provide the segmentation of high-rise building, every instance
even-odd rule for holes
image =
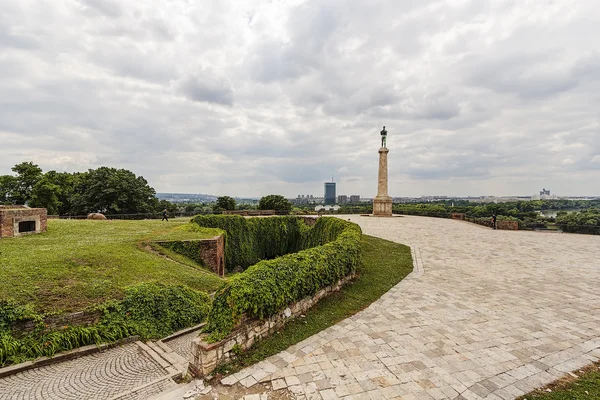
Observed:
[[[324,204],[327,205],[332,205],[336,203],[336,183],[334,182],[325,182],[324,187]]]
[[[344,204],[348,202],[348,196],[346,195],[339,195],[337,196],[338,202],[338,204]]]
[[[351,195],[349,201],[352,203],[359,203],[360,201],[360,195]]]

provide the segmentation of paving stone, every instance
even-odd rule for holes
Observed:
[[[343,216],[361,225],[364,233],[411,246],[415,268],[412,274],[363,311],[252,367],[226,378],[224,382],[241,380],[246,385],[270,378],[274,390],[292,386],[298,397],[332,399],[344,396],[376,399],[400,397],[405,400],[426,399],[472,399],[509,400],[561,377],[564,373],[581,367],[600,357],[600,314],[592,312],[600,303],[596,282],[600,281],[598,236],[497,231],[460,221],[407,216],[390,219]],[[0,380],[0,399],[101,399],[159,377],[165,372],[151,360],[138,355],[110,353],[40,368]],[[185,353],[185,337],[180,345],[175,351]]]

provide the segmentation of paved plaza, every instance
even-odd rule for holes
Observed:
[[[600,358],[600,236],[526,232],[496,231],[466,222],[418,217],[377,218],[344,216],[361,225],[364,233],[411,246],[416,263],[414,272],[364,311],[260,363],[224,379],[225,387],[216,388],[223,398],[236,398],[248,388],[246,393],[268,390],[269,398],[285,398],[290,395],[300,399],[512,399]],[[152,388],[158,391],[173,386],[163,379],[169,373],[133,343],[126,346],[75,360],[23,372],[0,380],[0,399],[106,399],[137,386],[157,382]],[[170,343],[174,351],[184,356],[187,336]],[[148,391],[143,397],[139,393],[126,398],[150,398],[155,392]]]
[[[270,383],[273,389],[287,389],[299,398],[326,399],[513,399],[600,358],[600,236],[527,232],[497,231],[460,221],[419,217],[375,218],[352,216],[351,220],[358,223],[366,234],[410,245],[418,260],[416,271],[367,309],[269,359],[225,379],[222,383],[251,386],[257,381]]]

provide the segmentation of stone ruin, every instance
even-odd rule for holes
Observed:
[[[44,208],[31,208],[24,206],[15,205],[5,206],[0,205],[0,238],[13,237],[17,237],[29,234],[41,233],[46,231],[47,221],[47,210]]]

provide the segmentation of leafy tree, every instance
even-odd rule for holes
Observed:
[[[48,214],[52,215],[59,214],[59,209],[62,204],[59,199],[59,195],[61,191],[61,187],[52,182],[50,179],[45,176],[40,180],[39,180],[33,188],[30,202],[29,202],[32,207],[38,207],[47,209]]]
[[[292,209],[292,204],[284,197],[280,195],[268,195],[263,197],[259,200],[258,209],[263,210],[289,211]]]
[[[42,169],[37,165],[30,162],[23,162],[16,165],[11,170],[17,174],[15,187],[11,195],[11,202],[14,204],[27,204],[31,199],[33,188],[42,177]]]
[[[79,177],[79,173],[74,174],[63,172],[49,171],[43,175],[43,178],[33,187],[31,205],[35,207],[40,207],[47,208],[49,214],[67,215],[71,213],[72,205],[72,199],[74,192],[75,183]]]
[[[137,176],[131,171],[106,167],[101,167],[78,175],[75,183],[73,199],[73,214],[85,214],[91,212],[100,212],[110,214],[121,214],[150,213],[158,210],[158,201],[155,196],[155,191],[142,176]]]
[[[177,205],[173,203],[163,199],[162,199],[158,202],[157,209],[159,211],[166,210],[171,214],[175,213],[179,211]]]
[[[234,210],[236,205],[235,199],[231,197],[227,196],[222,196],[217,198],[216,202],[216,206],[218,209],[225,210]]]
[[[17,182],[16,177],[9,175],[0,175],[0,204],[12,204],[12,195],[15,190]]]

